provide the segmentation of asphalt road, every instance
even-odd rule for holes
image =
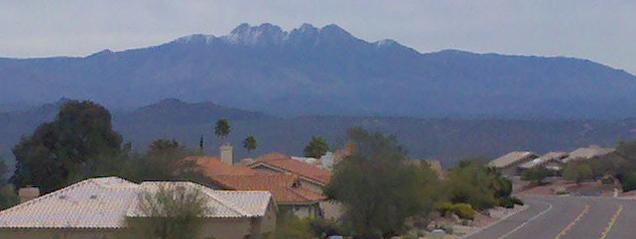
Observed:
[[[636,200],[624,200],[611,198],[589,197],[527,197],[523,199],[529,208],[495,224],[479,232],[465,238],[467,239],[629,239],[636,238]]]

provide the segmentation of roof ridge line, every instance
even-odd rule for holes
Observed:
[[[216,191],[196,183],[191,182],[187,182],[193,184],[198,188],[202,190],[206,194],[218,202],[227,207],[241,216],[251,216],[250,214],[243,211],[237,208],[234,208],[237,206],[230,203],[225,200],[218,198],[218,196],[213,194]]]
[[[45,199],[51,198],[52,197],[63,193],[82,185],[92,182],[94,178],[89,178],[70,185],[56,191],[40,196],[36,198],[19,204],[6,210],[0,211],[0,216],[11,212],[27,206],[32,205]]]

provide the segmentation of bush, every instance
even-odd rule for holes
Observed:
[[[527,181],[531,181],[538,185],[540,185],[544,184],[544,180],[551,175],[551,172],[544,167],[536,167],[527,170],[523,173],[522,178],[522,179]]]
[[[265,238],[270,239],[285,239],[289,238],[306,239],[312,239],[315,237],[312,233],[312,230],[309,223],[309,220],[300,219],[294,215],[290,213],[282,213],[277,219],[276,230]]]
[[[443,202],[439,204],[434,208],[443,216],[446,216],[451,213],[453,213],[453,204],[449,202]]]
[[[448,201],[455,203],[468,203],[475,209],[488,209],[497,206],[497,197],[508,193],[508,183],[502,179],[498,180],[498,176],[496,172],[476,163],[465,163],[451,169],[448,174],[444,187]]]
[[[520,199],[516,197],[511,197],[511,201],[512,200],[514,204],[523,206],[525,203]]]
[[[631,191],[636,189],[636,173],[630,173],[625,176],[623,180],[622,187],[623,191],[626,192]]]
[[[10,184],[7,184],[3,186],[0,186],[0,210],[3,210],[11,207],[18,204],[19,202],[19,198],[15,191],[14,187]]]
[[[436,210],[440,212],[443,216],[447,216],[451,214],[455,214],[456,215],[462,219],[470,219],[470,220],[474,219],[476,212],[472,207],[470,204],[465,203],[461,203],[453,204],[449,202],[444,202],[439,204],[436,208]]]
[[[472,207],[470,204],[462,203],[458,203],[453,206],[453,213],[457,215],[459,217],[463,219],[470,219],[470,220],[474,219],[476,212]]]
[[[333,220],[323,219],[314,219],[309,222],[309,226],[312,232],[316,237],[321,238],[325,238],[329,236],[336,235],[343,235],[347,234],[343,228],[334,221]]]
[[[500,199],[499,200],[498,205],[501,207],[509,208],[513,208],[515,204],[513,200],[510,198],[502,198]]]

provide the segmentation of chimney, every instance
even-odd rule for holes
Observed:
[[[221,162],[226,163],[224,164],[232,165],[233,163],[233,147],[229,144],[225,144],[220,147],[220,152]]]
[[[36,198],[40,196],[40,193],[39,188],[35,187],[28,186],[20,189],[19,188],[18,194],[20,199],[20,203],[25,203],[23,202],[29,201]]]

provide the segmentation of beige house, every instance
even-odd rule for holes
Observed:
[[[508,176],[512,176],[519,175],[520,171],[519,172],[518,166],[522,164],[530,161],[539,157],[538,155],[532,152],[524,151],[514,151],[516,152],[511,152],[489,162],[488,166],[496,169],[503,174]]]
[[[85,180],[59,190],[23,203],[9,209],[0,212],[0,238],[47,239],[112,239],[118,233],[126,230],[125,219],[130,218],[144,220],[145,215],[141,213],[137,204],[139,194],[145,192],[151,193],[161,187],[175,187],[181,189],[195,189],[200,191],[207,199],[209,211],[205,217],[206,221],[200,238],[231,239],[256,238],[275,229],[276,213],[276,206],[269,192],[257,191],[226,191],[214,190],[191,182],[146,182],[137,184],[115,177],[105,177]]]
[[[258,191],[270,191],[279,209],[292,213],[301,218],[318,218],[323,217],[323,213],[319,204],[327,198],[315,189],[311,190],[305,180],[300,179],[300,177],[289,173],[266,172],[250,168],[239,164],[233,165],[228,163],[217,157],[201,156],[196,157],[190,157],[185,160],[194,160],[202,171],[202,173],[210,179],[208,186],[217,189],[227,190]]]
[[[607,155],[615,151],[615,149],[611,148],[607,148],[601,147],[597,145],[591,145],[591,146],[579,148],[569,153],[569,156],[563,159],[563,163],[566,163],[571,161],[591,159],[591,158],[603,156]]]
[[[544,167],[549,170],[556,171],[560,171],[563,164],[562,160],[568,157],[570,155],[565,152],[550,152],[545,154],[540,157],[521,164],[518,166],[519,170],[523,171],[538,167]]]
[[[276,174],[280,173],[293,175],[298,177],[304,187],[318,193],[322,193],[323,188],[328,184],[331,179],[331,172],[328,170],[318,166],[297,160],[293,159],[289,156],[276,153],[272,153],[261,157],[253,163],[249,165],[249,167],[260,172],[267,173]]]

